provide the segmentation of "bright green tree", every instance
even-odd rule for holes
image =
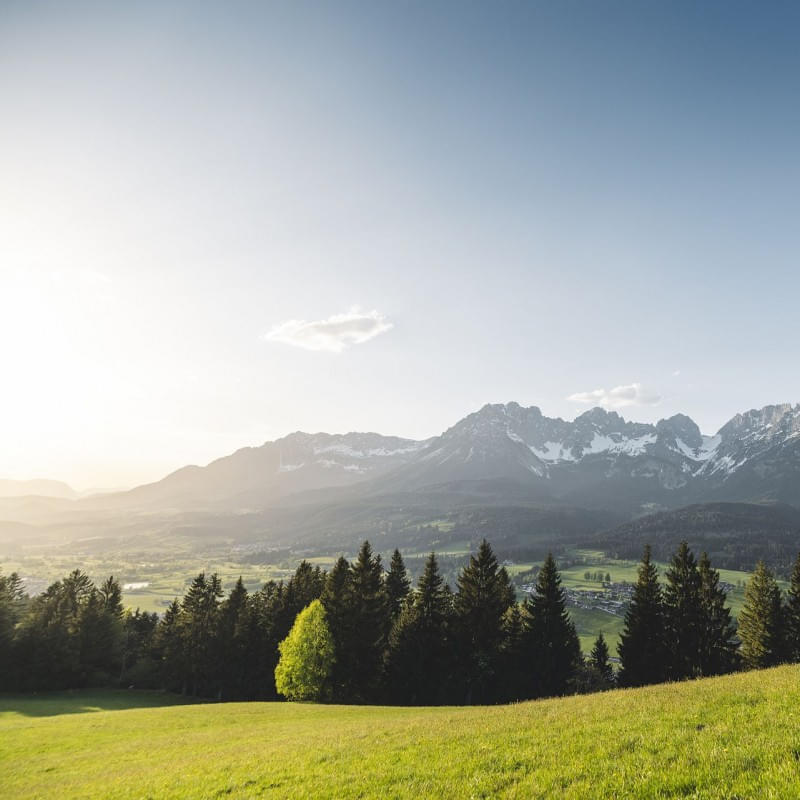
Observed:
[[[319,600],[315,600],[299,613],[289,634],[279,645],[280,658],[275,671],[275,684],[278,692],[290,700],[304,700],[317,701],[325,699],[330,695],[330,680],[335,659],[334,644],[327,622],[325,609]]]

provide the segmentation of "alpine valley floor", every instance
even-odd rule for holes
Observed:
[[[154,798],[450,798],[783,798],[800,797],[800,667],[793,666],[690,682],[493,707],[404,708],[273,703],[180,704],[178,698],[142,692],[79,692],[50,695],[0,697],[0,770],[3,798]]]

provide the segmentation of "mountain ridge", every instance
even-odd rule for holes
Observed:
[[[256,447],[245,447],[202,466],[186,466],[155,482],[122,492],[78,500],[80,506],[98,508],[205,510],[243,512],[260,510],[327,492],[354,500],[400,493],[465,491],[464,487],[492,485],[502,498],[505,485],[515,496],[521,491],[535,501],[557,505],[622,509],[632,515],[704,501],[783,502],[800,504],[800,405],[777,404],[736,414],[713,435],[703,434],[691,417],[680,413],[653,423],[629,422],[618,413],[595,407],[569,421],[545,416],[539,407],[512,403],[484,405],[435,437],[424,440],[357,432],[339,434],[295,432]]]

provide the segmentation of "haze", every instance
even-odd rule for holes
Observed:
[[[3,379],[0,394],[0,478],[62,478],[79,488],[130,485],[296,430],[371,430],[423,439],[487,402],[516,401],[568,419],[597,403],[644,422],[685,411],[711,434],[738,410],[800,399],[796,352],[800,191],[798,5],[579,3],[233,4],[164,3],[106,4],[7,2],[0,5],[0,327]]]

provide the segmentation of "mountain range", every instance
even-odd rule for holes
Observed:
[[[57,500],[0,498],[0,521],[35,524],[59,531],[67,525],[86,536],[157,529],[164,537],[188,530],[201,537],[226,537],[227,541],[310,542],[342,548],[341,540],[364,535],[385,536],[400,544],[415,536],[425,548],[437,537],[427,527],[471,533],[501,529],[519,546],[545,532],[581,537],[594,530],[607,530],[649,514],[709,503],[772,504],[800,505],[800,405],[773,405],[736,415],[713,435],[704,435],[690,417],[680,414],[649,424],[627,421],[616,412],[593,408],[571,421],[544,416],[539,408],[510,403],[486,405],[434,438],[419,441],[374,433],[316,434],[297,432],[257,447],[244,448],[204,466],[186,466],[156,482],[125,491],[70,499],[61,488]]]
[[[348,498],[403,493],[490,493],[558,505],[612,509],[633,515],[698,502],[725,500],[800,503],[800,405],[776,405],[736,415],[714,435],[704,435],[690,417],[679,414],[652,424],[629,422],[616,413],[595,407],[571,421],[547,417],[535,406],[526,408],[513,403],[483,406],[435,438],[419,441],[370,433],[312,434],[297,432],[255,448],[245,448],[203,467],[187,466],[157,482],[128,491],[80,501],[95,506],[153,509],[233,511],[262,510],[293,496],[292,502],[315,501],[325,489]]]

